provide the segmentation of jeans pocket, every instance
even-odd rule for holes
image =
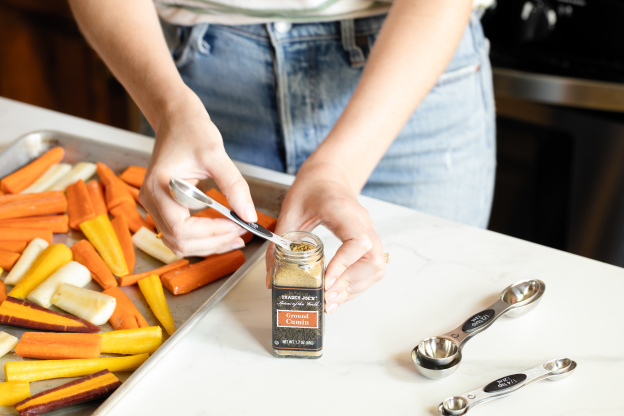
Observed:
[[[446,85],[460,81],[468,77],[472,76],[476,74],[480,71],[481,67],[480,63],[475,63],[456,69],[444,72],[438,79],[435,87]]]
[[[209,27],[209,24],[199,24],[192,26],[183,26],[172,24],[161,20],[164,35],[171,55],[177,68],[179,69],[191,63],[198,54],[203,55],[208,55],[210,51],[210,45],[205,41],[204,36]]]

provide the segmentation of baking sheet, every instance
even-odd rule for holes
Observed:
[[[268,244],[255,238],[243,250],[247,260],[239,270],[231,275],[184,295],[173,296],[165,289],[165,295],[177,328],[176,333],[171,337],[134,373],[115,373],[124,382],[98,411],[101,401],[71,407],[55,411],[53,415],[72,415],[105,414],[107,405],[128,393],[131,389],[171,348],[177,341],[235,285],[256,262],[262,261]],[[21,167],[55,146],[62,146],[65,150],[64,162],[73,163],[82,161],[106,163],[112,170],[119,174],[130,165],[147,166],[151,154],[55,131],[38,131],[20,137],[0,154],[0,177],[5,176]],[[277,216],[288,186],[246,176],[256,208],[269,215]],[[159,325],[136,285],[121,288],[138,308],[150,325]],[[151,270],[163,264],[137,249],[136,258],[135,273]],[[67,378],[30,383],[32,395],[73,380]],[[54,234],[54,243],[64,243],[70,246],[84,237],[80,231],[70,230],[69,234]],[[13,351],[0,358],[0,377],[4,381],[4,362],[22,360]],[[24,333],[32,330],[0,325],[0,330],[19,337]],[[0,415],[18,415],[14,407],[0,407]],[[205,181],[197,185],[203,190],[214,187],[214,182]],[[86,288],[101,291],[101,287],[92,281]],[[113,329],[108,323],[102,326],[103,331],[109,331]],[[201,260],[197,258],[190,258],[191,262]],[[3,281],[7,273],[1,276]]]

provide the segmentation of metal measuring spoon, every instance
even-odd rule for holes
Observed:
[[[453,396],[446,399],[439,405],[438,409],[441,416],[457,416],[466,414],[468,410],[478,405],[494,399],[505,397],[530,384],[544,379],[557,380],[568,376],[576,367],[576,362],[568,358],[559,358],[523,372],[500,378],[490,383],[484,387],[459,396]]]
[[[487,329],[495,320],[506,314],[511,317],[517,317],[529,311],[537,304],[545,290],[545,284],[539,280],[524,280],[512,284],[501,292],[497,301],[488,308],[472,316],[457,328],[442,335],[431,337],[422,341],[412,350],[412,359],[420,374],[430,378],[442,378],[454,373],[461,360],[461,349],[466,342],[475,335]]]
[[[288,250],[293,242],[273,233],[257,223],[245,222],[233,211],[215,201],[197,188],[184,180],[177,178],[171,178],[169,184],[170,194],[180,204],[190,209],[196,210],[203,209],[207,207],[214,209],[243,228]]]

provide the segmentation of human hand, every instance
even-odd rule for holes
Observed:
[[[257,217],[247,183],[226,153],[223,144],[221,135],[210,119],[200,100],[193,94],[183,100],[179,106],[179,111],[172,111],[155,126],[156,140],[149,166],[139,197],[141,203],[150,214],[162,235],[163,242],[178,256],[203,256],[224,252],[243,247],[244,243],[240,237],[245,231],[230,220],[223,218],[216,219],[191,217],[188,209],[175,202],[170,196],[168,185],[171,177],[177,177],[193,183],[211,177],[227,198],[233,210],[245,221],[256,222]]]
[[[342,244],[328,265],[325,276],[325,311],[330,314],[341,304],[356,297],[385,275],[385,263],[381,241],[375,230],[368,213],[357,200],[357,192],[352,189],[345,174],[339,167],[329,163],[306,162],[300,170],[282,205],[275,232],[279,235],[289,231],[299,230],[312,231],[318,224],[323,224],[341,240]],[[270,287],[270,276],[273,265],[273,245],[267,252],[267,287]]]

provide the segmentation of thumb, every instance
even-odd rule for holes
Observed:
[[[225,156],[216,166],[215,171],[210,173],[217,185],[226,197],[231,209],[241,218],[247,222],[257,222],[258,219],[254,204],[251,197],[249,187],[247,183],[239,171],[229,157]]]

